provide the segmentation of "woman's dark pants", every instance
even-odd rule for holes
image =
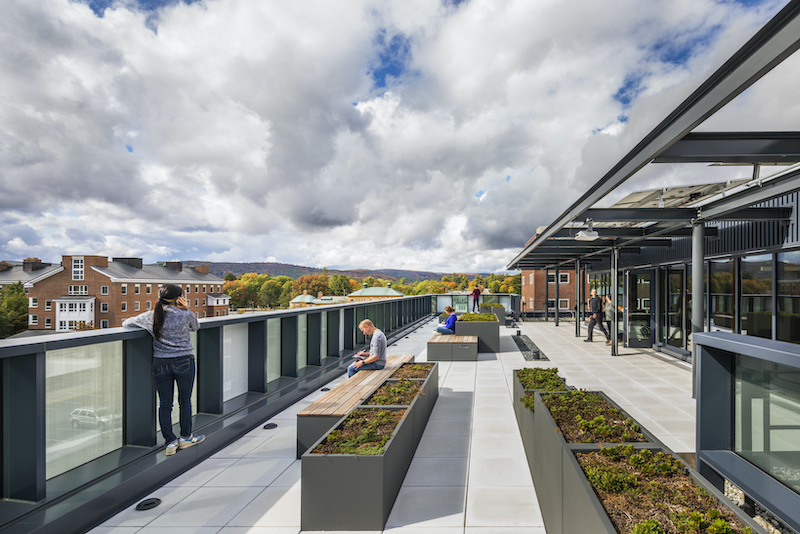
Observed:
[[[171,414],[173,406],[174,384],[177,384],[180,415],[180,432],[182,437],[189,437],[192,431],[191,395],[195,376],[195,362],[193,358],[184,357],[177,358],[153,369],[152,375],[160,400],[158,412],[159,422],[162,434],[167,444],[177,440],[172,428]]]

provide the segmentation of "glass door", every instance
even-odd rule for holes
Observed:
[[[683,269],[668,268],[666,272],[665,297],[665,326],[664,331],[666,344],[673,347],[683,349],[685,345],[684,341],[685,337],[685,297],[686,291],[684,273]]]
[[[653,331],[653,318],[651,305],[653,300],[652,292],[653,286],[653,271],[631,271],[626,278],[627,282],[626,292],[627,296],[626,306],[627,318],[627,346],[632,347],[652,347],[654,342]]]

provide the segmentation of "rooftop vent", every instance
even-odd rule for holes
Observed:
[[[23,261],[23,271],[27,272],[30,271],[34,271],[40,269],[45,266],[39,258],[25,258]]]
[[[130,257],[126,258],[122,257],[115,258],[111,258],[113,262],[122,263],[128,265],[137,269],[142,269],[143,265],[143,261],[142,258],[136,258]]]
[[[165,262],[164,266],[169,269],[179,272],[182,272],[183,267],[181,261],[167,261],[169,262]]]

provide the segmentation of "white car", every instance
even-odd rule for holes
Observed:
[[[76,429],[82,426],[88,426],[101,430],[111,428],[114,417],[107,408],[103,407],[94,408],[86,407],[75,409],[70,413],[69,417],[72,427]]]

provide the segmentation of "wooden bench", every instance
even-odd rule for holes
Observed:
[[[478,347],[478,336],[442,335],[436,334],[428,341],[427,348],[427,361],[477,361]]]
[[[297,414],[297,459],[301,458],[302,454],[335,425],[337,421],[346,415],[379,386],[398,368],[403,364],[414,361],[414,355],[388,355],[386,366],[381,370],[361,370]]]

